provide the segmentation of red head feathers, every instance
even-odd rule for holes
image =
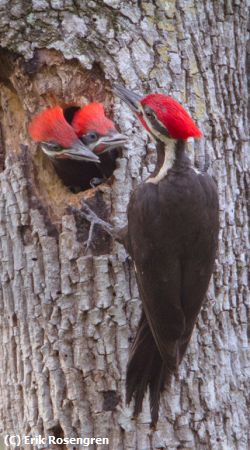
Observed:
[[[170,97],[162,94],[150,94],[141,99],[141,104],[143,107],[148,106],[153,110],[156,115],[157,119],[166,129],[170,137],[174,139],[187,139],[190,137],[195,137],[197,138],[202,136],[202,134],[190,116],[186,111],[177,101]]]
[[[46,109],[34,117],[28,128],[29,133],[33,140],[37,141],[52,142],[58,143],[60,145],[64,148],[70,147],[78,138],[72,127],[68,124],[64,117],[62,108],[58,106]]]
[[[75,113],[72,122],[72,126],[79,137],[86,134],[90,131],[94,130],[101,135],[105,135],[111,130],[115,130],[115,127],[112,121],[105,116],[103,105],[99,103],[90,103]]]

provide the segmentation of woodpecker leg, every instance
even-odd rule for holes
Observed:
[[[96,214],[85,202],[81,202],[81,210],[76,209],[75,207],[71,207],[71,209],[83,218],[90,223],[90,226],[88,238],[85,242],[86,250],[87,251],[91,244],[92,239],[93,235],[94,226],[97,225],[101,226],[103,230],[105,230],[112,238],[125,245],[126,227],[122,228],[118,228],[114,227],[110,224],[99,217]]]
[[[81,207],[80,213],[87,221],[94,225],[100,225],[110,236],[114,238],[115,236],[115,228],[107,222],[106,222],[96,215],[96,213],[84,202],[81,203],[82,209]]]
[[[85,251],[86,254],[91,245],[93,237],[93,233],[95,225],[99,225],[100,226],[109,234],[113,237],[112,231],[113,227],[109,224],[98,217],[95,213],[85,202],[81,202],[81,208],[80,210],[72,206],[71,205],[71,210],[79,215],[85,220],[90,223],[90,229],[89,227],[88,237],[86,241],[84,241]]]
[[[96,223],[96,221],[90,218],[90,215],[85,213],[77,208],[71,205],[69,208],[70,212],[71,212],[75,213],[78,217],[80,216],[89,222],[90,222],[90,226],[89,228],[87,241],[86,239],[83,243],[83,244],[85,248],[85,252],[84,253],[86,254],[91,245],[92,240],[93,236],[94,227]],[[87,206],[86,204],[82,204],[82,206]],[[89,207],[90,211],[92,210]]]
[[[85,242],[84,240],[85,252],[86,254],[91,245],[93,234],[94,227],[95,223],[91,221],[89,231],[88,238]]]
[[[99,185],[105,181],[105,180],[106,179],[102,178],[95,177],[91,179],[90,181],[90,185],[93,189],[94,188]]]

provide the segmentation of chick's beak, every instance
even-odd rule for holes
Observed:
[[[94,149],[95,152],[98,153],[109,151],[114,148],[116,148],[126,143],[128,139],[127,138],[126,136],[120,133],[115,129],[111,129],[106,135],[100,137],[96,143]]]
[[[64,149],[61,150],[60,155],[58,153],[57,157],[62,158],[67,158],[77,160],[85,160],[91,162],[99,163],[100,162],[99,157],[92,152],[87,146],[83,144],[80,139],[79,139],[74,142],[70,148]]]
[[[129,106],[134,113],[139,114],[141,113],[141,101],[142,97],[132,91],[131,91],[120,85],[114,85],[114,93]]]

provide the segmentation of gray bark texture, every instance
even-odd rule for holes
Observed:
[[[177,449],[247,450],[248,417],[247,400],[249,368],[247,349],[247,319],[248,295],[246,254],[248,246],[247,190],[248,176],[246,43],[247,39],[247,2],[243,0],[158,0],[152,1],[126,0],[0,0],[0,115],[1,119],[0,148],[0,425],[2,434],[67,437],[109,437],[109,445],[91,444],[90,449],[128,450]],[[122,83],[139,93],[160,92],[170,94],[187,108],[204,133],[204,138],[188,146],[197,167],[209,166],[208,172],[217,179],[220,204],[220,239],[214,274],[187,353],[169,392],[163,396],[157,430],[151,432],[148,399],[145,399],[143,412],[136,421],[132,419],[132,408],[125,405],[125,372],[129,351],[140,313],[140,303],[132,265],[122,245],[114,242],[98,227],[94,228],[92,245],[86,254],[84,243],[88,235],[88,223],[70,209],[71,205],[80,210],[82,198],[103,218],[116,225],[126,223],[126,209],[132,189],[148,176],[154,167],[155,148],[127,107],[111,94],[113,82]],[[35,113],[48,106],[75,102],[81,105],[93,100],[102,101],[108,114],[130,139],[120,158],[112,181],[92,190],[73,194],[62,185],[49,162],[27,133],[27,125]],[[78,446],[53,444],[50,449],[87,448],[83,444]],[[46,448],[43,444],[21,444],[20,449]]]

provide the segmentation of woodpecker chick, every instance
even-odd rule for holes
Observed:
[[[62,108],[58,106],[46,109],[34,117],[28,128],[29,133],[33,140],[40,142],[42,150],[51,158],[59,159],[63,158],[70,159],[90,161],[97,163],[99,162],[99,158],[80,140],[72,127],[67,122],[64,117]]]
[[[127,137],[117,131],[113,122],[105,116],[103,104],[97,103],[90,103],[81,109],[75,112],[71,124],[77,134],[89,148],[97,154],[102,154],[120,146],[127,142]]]
[[[62,179],[63,183],[67,186],[74,192],[78,192],[89,188],[95,186],[111,176],[116,166],[116,159],[118,155],[117,147],[126,142],[127,138],[116,130],[113,122],[105,116],[103,105],[98,103],[92,103],[82,108],[74,106],[62,109],[58,106],[54,108],[50,108],[44,111],[34,118],[29,127],[29,131],[34,140],[42,142],[41,149],[49,156],[58,175]],[[82,147],[81,154],[66,148],[70,139],[78,141],[76,145]]]
[[[98,103],[90,103],[81,109],[75,112],[71,123],[76,133],[81,139],[85,145],[100,157],[100,164],[97,169],[98,173],[94,174],[92,178],[100,178],[105,179],[111,176],[116,166],[116,160],[119,154],[118,152],[118,148],[127,142],[127,137],[117,131],[113,122],[105,116],[104,108],[102,104]]]
[[[73,184],[81,189],[85,189],[96,186],[111,176],[116,167],[116,160],[119,155],[118,147],[122,145],[127,141],[127,137],[121,134],[117,131],[113,122],[106,117],[103,105],[99,103],[90,103],[82,108],[72,107],[64,109],[64,114],[66,118],[72,126],[79,137],[86,146],[99,156],[100,161],[100,165],[91,164],[71,162],[71,169],[69,173],[68,164],[60,162],[60,167],[57,166],[57,170],[66,181],[68,185]],[[71,174],[75,174],[73,180]]]
[[[121,86],[115,86],[115,92],[131,109],[150,135],[157,142],[157,162],[153,174],[132,193],[128,207],[128,224],[127,245],[135,267],[137,281],[142,303],[142,314],[127,366],[126,385],[126,396],[128,404],[133,397],[135,401],[134,412],[136,417],[141,411],[143,398],[148,387],[149,391],[152,426],[157,425],[160,395],[166,385],[170,384],[171,376],[177,369],[187,349],[195,323],[207,290],[214,263],[218,237],[218,197],[215,183],[209,175],[198,172],[191,164],[185,152],[186,141],[189,137],[198,138],[203,135],[190,116],[180,104],[171,97],[160,94],[150,94],[142,97]]]

